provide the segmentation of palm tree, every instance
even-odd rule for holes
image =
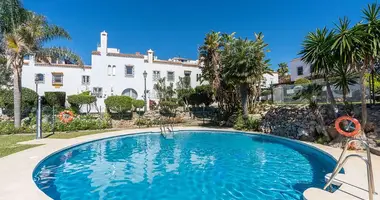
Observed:
[[[364,127],[367,122],[366,90],[365,83],[365,73],[370,69],[373,71],[376,59],[379,55],[380,41],[380,22],[379,18],[380,10],[380,6],[376,3],[373,4],[368,4],[367,8],[362,11],[364,15],[363,17],[364,23],[359,23],[357,26],[360,31],[362,31],[362,34],[360,34],[360,44],[359,42],[360,51],[359,52],[362,59],[362,64],[360,70],[361,99],[362,107],[362,123]]]
[[[286,76],[289,72],[288,66],[287,63],[283,62],[277,65],[279,66],[279,67],[277,71],[278,72],[280,77],[282,77]]]
[[[51,47],[45,48],[43,44],[55,39],[71,39],[67,31],[58,26],[49,24],[44,16],[33,13],[22,8],[18,0],[6,0],[5,3],[0,4],[0,10],[11,10],[0,13],[1,22],[5,22],[1,28],[1,36],[3,47],[7,61],[7,67],[13,70],[14,105],[14,123],[16,128],[21,127],[21,83],[22,69],[24,62],[24,57],[28,55],[35,56],[37,60],[41,60],[49,62],[48,58],[53,58],[69,60],[73,63],[83,65],[80,57],[76,55],[68,49],[59,47]],[[4,14],[8,14],[11,13],[11,16],[4,16]]]
[[[247,39],[243,39],[239,38],[232,41],[229,48],[224,50],[222,58],[223,68],[223,78],[229,81],[231,81],[240,86],[240,92],[241,100],[244,116],[244,118],[248,118],[248,93],[249,85],[257,83],[256,81],[260,79],[268,65],[269,60],[265,60],[265,52],[267,45],[263,40],[264,34],[260,33],[255,35],[255,40],[253,41]]]
[[[348,65],[341,64],[337,64],[337,66],[333,67],[331,81],[333,85],[341,91],[342,91],[343,95],[343,102],[346,102],[346,97],[347,95],[350,91],[349,87],[350,85],[354,85],[358,83],[357,81],[359,77],[357,73]]]
[[[302,61],[311,65],[312,70],[313,69],[312,73],[316,73],[318,75],[322,75],[326,84],[327,91],[327,95],[334,110],[337,114],[337,109],[335,100],[332,91],[330,83],[329,76],[334,65],[334,61],[333,54],[331,50],[331,46],[333,43],[334,34],[326,28],[321,29],[317,29],[316,32],[310,32],[306,37],[302,45],[303,47],[300,53]]]
[[[211,83],[212,83],[214,89],[218,88],[220,84],[220,78],[219,74],[220,68],[219,70],[220,64],[220,50],[222,43],[222,38],[220,34],[220,32],[216,32],[212,31],[206,35],[203,46],[202,45],[199,49],[199,59],[200,61],[203,65],[202,72],[202,76]]]

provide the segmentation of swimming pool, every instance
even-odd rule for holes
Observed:
[[[46,158],[34,169],[33,178],[36,184],[45,194],[54,199],[70,200],[75,199],[164,199],[170,200],[179,199],[250,199],[254,200],[281,199],[302,199],[302,192],[310,187],[323,187],[325,174],[332,171],[336,162],[332,157],[308,145],[272,136],[218,131],[180,131],[175,133],[174,139],[165,139],[158,133],[145,133],[111,138],[90,142],[61,151]]]

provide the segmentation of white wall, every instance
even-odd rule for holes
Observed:
[[[307,64],[303,62],[299,59],[298,58],[293,60],[289,63],[290,72],[291,76],[291,81],[294,81],[300,78],[302,78],[309,77],[311,74],[310,69],[310,65]],[[297,68],[302,66],[303,68],[303,75],[300,75],[300,77],[297,73]]]
[[[98,51],[92,53],[91,61],[92,66],[81,67],[72,65],[56,64],[35,64],[33,58],[25,62],[23,69],[22,86],[35,90],[35,74],[40,73],[45,74],[45,82],[39,85],[39,94],[43,96],[45,92],[56,91],[66,92],[66,96],[80,93],[87,90],[92,92],[94,87],[100,87],[104,90],[102,98],[98,98],[97,104],[104,112],[104,99],[111,95],[121,95],[125,89],[132,88],[137,92],[137,99],[143,99],[144,89],[144,79],[143,74],[145,70],[148,73],[146,83],[148,92],[147,99],[157,100],[154,95],[153,87],[155,83],[153,80],[153,71],[160,71],[160,78],[167,77],[167,71],[173,71],[175,78],[173,82],[175,88],[180,76],[184,77],[184,71],[191,71],[191,85],[193,88],[201,84],[196,81],[197,74],[201,74],[201,69],[192,63],[186,63],[158,60],[154,60],[155,56],[152,50],[150,60],[147,52],[146,55],[134,54],[121,54],[118,49],[112,48],[108,48],[108,33],[102,32],[100,36],[101,44],[97,49]],[[58,72],[63,73],[63,85],[58,88],[52,84],[52,72]],[[125,76],[125,65],[134,65],[134,77]],[[82,85],[82,75],[90,75],[90,83],[88,86]],[[115,74],[108,75],[108,65],[116,66]],[[170,85],[169,80],[165,84]],[[113,91],[111,94],[111,87]]]
[[[273,72],[271,76],[271,74],[263,74],[264,78],[262,82],[262,88],[268,88],[272,85],[270,84],[278,84],[279,82],[279,77],[277,72]]]
[[[24,65],[22,73],[22,86],[34,90],[36,89],[35,80],[35,74],[40,73],[44,74],[45,78],[45,82],[38,85],[38,91],[39,95],[44,95],[45,92],[57,91],[61,91],[66,92],[66,95],[78,94],[86,90],[86,86],[82,85],[82,75],[90,75],[90,68],[86,67],[87,68],[79,67],[72,67],[72,65],[43,65],[35,64],[34,65],[32,61],[29,65]],[[63,85],[59,87],[53,86],[52,81],[52,72],[63,72]]]

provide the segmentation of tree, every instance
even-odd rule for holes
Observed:
[[[279,66],[279,67],[277,71],[279,74],[279,76],[283,77],[287,75],[289,71],[287,63],[283,62],[277,65]]]
[[[277,65],[279,66],[279,67],[277,71],[279,75],[279,79],[280,83],[284,83],[290,81],[290,75],[288,75],[289,71],[289,69],[287,63],[283,62]]]
[[[12,69],[8,68],[6,65],[6,61],[5,57],[0,57],[0,89],[1,87],[5,87],[7,88],[11,86],[12,78]]]
[[[326,84],[327,91],[327,95],[334,110],[337,114],[337,109],[335,100],[332,91],[329,78],[332,68],[334,64],[334,55],[331,49],[334,41],[334,36],[333,32],[328,30],[327,28],[317,29],[316,32],[310,32],[306,37],[302,44],[302,49],[299,54],[301,55],[301,60],[309,64],[313,70],[311,74],[315,73],[317,75],[322,75]]]
[[[350,85],[354,85],[358,83],[357,81],[359,77],[357,73],[349,66],[341,64],[337,64],[337,66],[333,67],[331,81],[333,85],[337,88],[342,91],[343,95],[343,102],[346,102],[346,97],[347,95],[350,91],[349,87]]]
[[[202,76],[211,83],[212,83],[214,89],[218,88],[220,84],[220,49],[222,45],[222,38],[220,34],[220,32],[216,32],[212,31],[211,32],[207,34],[205,38],[204,43],[199,49],[199,59],[200,61],[203,65],[202,72]]]
[[[191,88],[190,81],[191,80],[186,77],[179,77],[179,81],[177,82],[177,86],[175,90],[176,91],[178,100],[180,104],[184,105],[186,111],[186,108],[189,104],[189,99],[190,95],[194,93],[194,89]]]
[[[70,34],[62,28],[58,26],[49,24],[44,16],[25,10],[22,6],[19,0],[4,0],[0,5],[1,36],[2,42],[5,52],[5,56],[7,60],[7,68],[11,68],[13,71],[14,105],[14,123],[16,128],[21,127],[21,99],[22,95],[21,88],[22,69],[24,62],[24,57],[28,55],[35,56],[37,60],[41,60],[49,62],[48,57],[52,58],[70,60],[72,63],[83,64],[80,58],[69,50],[65,48],[57,47],[43,47],[45,43],[49,42],[55,39],[71,39]]]
[[[362,107],[362,124],[364,128],[368,120],[367,119],[366,91],[365,82],[365,76],[366,72],[370,69],[374,69],[376,59],[379,55],[380,41],[380,19],[379,21],[380,6],[376,3],[368,4],[367,9],[365,9],[361,12],[365,15],[361,18],[363,18],[364,22],[357,25],[359,31],[356,32],[359,33],[360,40],[359,41],[359,53],[362,60],[362,64],[360,70],[361,99]]]
[[[223,66],[222,75],[227,81],[231,81],[240,86],[240,94],[244,117],[246,120],[248,117],[248,90],[250,84],[259,84],[264,72],[268,65],[269,60],[265,60],[265,52],[268,45],[264,42],[262,33],[258,33],[260,34],[255,34],[255,40],[253,41],[246,39],[234,39],[229,43],[230,47],[224,50],[222,58]]]

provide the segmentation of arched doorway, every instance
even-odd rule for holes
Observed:
[[[125,89],[122,93],[122,95],[132,97],[130,98],[136,99],[138,96],[137,92],[133,89],[132,88],[129,88]]]

